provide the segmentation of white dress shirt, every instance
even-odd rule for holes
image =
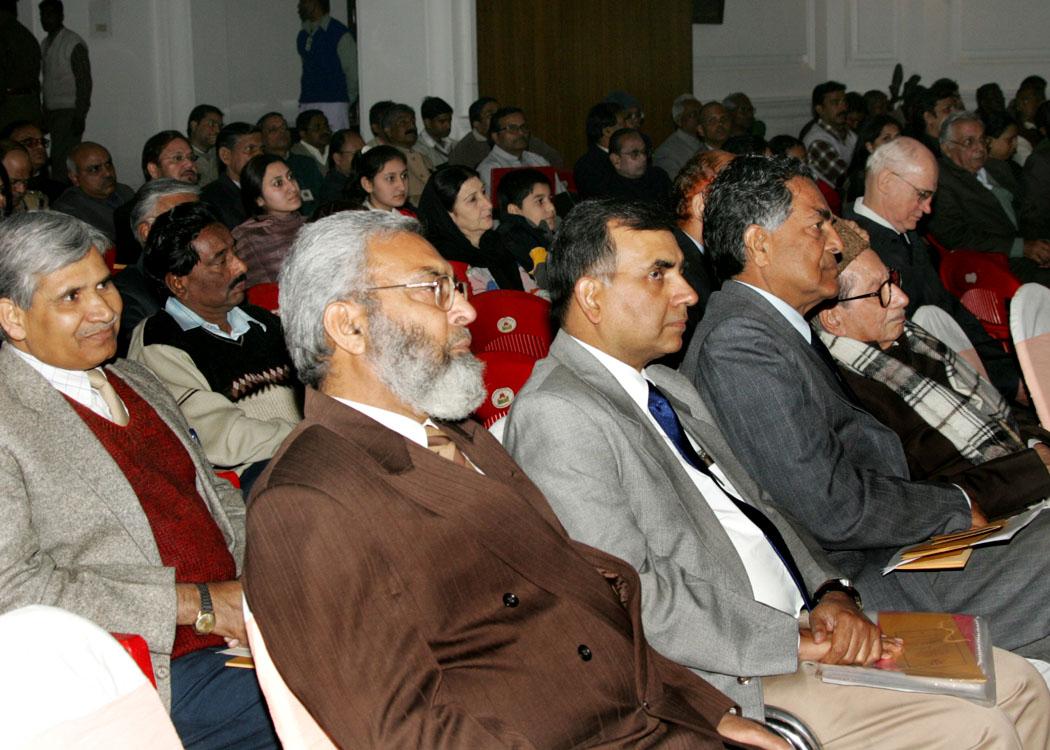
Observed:
[[[797,587],[786,567],[762,531],[743,514],[717,483],[686,460],[648,409],[649,385],[644,373],[594,347],[573,338],[609,372],[648,418],[651,425],[662,438],[716,516],[737,552],[750,580],[755,600],[796,617],[804,603]],[[739,494],[715,463],[709,467],[728,491],[739,497]],[[700,448],[686,431],[686,436],[694,448]]]
[[[68,370],[48,365],[32,355],[8,344],[13,352],[40,374],[55,388],[61,393],[100,416],[110,421],[114,421],[109,407],[99,392],[92,387],[85,371],[77,370]]]
[[[739,283],[753,290],[758,293],[770,303],[800,334],[808,344],[812,342],[812,331],[809,325],[801,314],[780,298],[765,290],[743,282],[737,281]]]
[[[227,321],[231,329],[228,334],[215,324],[205,320],[195,312],[173,297],[168,297],[164,309],[171,316],[184,332],[200,327],[216,336],[236,341],[242,336],[248,332],[251,323],[258,325],[265,331],[267,327],[239,307],[232,308],[227,315]]]
[[[862,195],[856,199],[853,206],[854,213],[869,219],[879,225],[896,233],[903,234],[894,227],[888,221],[864,204]]]
[[[477,170],[483,183],[486,195],[491,193],[491,173],[494,168],[528,167],[549,166],[549,162],[539,154],[526,150],[519,156],[515,156],[495,144],[487,156],[479,163]]]

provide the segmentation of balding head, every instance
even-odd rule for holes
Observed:
[[[931,210],[932,197],[937,188],[938,168],[936,160],[930,151],[918,141],[907,137],[901,137],[877,147],[869,159],[866,170],[864,205],[882,217],[900,233],[914,229],[920,219]]]

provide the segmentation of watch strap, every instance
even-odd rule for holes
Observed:
[[[212,613],[214,612],[212,600],[210,595],[210,591],[207,584],[197,583],[196,586],[200,595],[201,604],[200,607],[200,611],[204,613]]]

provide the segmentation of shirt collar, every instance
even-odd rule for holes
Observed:
[[[858,197],[853,206],[854,212],[861,216],[865,217],[879,225],[896,233],[900,234],[896,228],[891,225],[888,221],[868,207],[863,201],[863,197]]]
[[[976,179],[987,189],[991,190],[994,184],[985,168],[981,167],[975,174]]]
[[[429,418],[421,423],[408,416],[368,404],[338,397],[333,397],[337,401],[358,411],[382,425],[424,448],[428,448],[428,441],[426,431],[426,426],[436,426]]]
[[[323,152],[305,141],[301,139],[300,143],[314,158],[316,160],[321,163],[326,163],[328,155],[329,147],[325,147]]]
[[[257,324],[266,332],[266,326],[239,307],[235,307],[228,312],[227,320],[232,330],[228,333],[213,323],[206,321],[200,316],[175,298],[169,296],[165,304],[164,309],[176,322],[184,332],[192,330],[199,327],[219,337],[234,340],[238,339],[248,332],[251,323]]]
[[[649,385],[643,371],[638,370],[601,350],[574,337],[569,336],[577,343],[596,358],[601,365],[608,371],[627,393],[630,398],[643,410],[648,411],[648,403]]]
[[[303,26],[301,27],[309,33],[314,33],[318,28],[327,31],[331,18],[329,14],[326,14],[316,21],[303,21]]]
[[[799,333],[809,344],[812,340],[812,330],[802,315],[783,300],[767,291],[747,283],[736,280],[736,282],[753,290],[768,301]]]

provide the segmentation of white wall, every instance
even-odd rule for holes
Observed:
[[[833,0],[732,0],[726,3],[724,25],[694,25],[693,30],[694,91],[703,100],[718,99],[735,90],[747,91],[768,128],[767,134],[796,133],[809,117],[809,98],[814,85],[828,79],[843,81],[850,90],[887,89],[894,63],[902,62],[906,77],[918,72],[926,85],[944,75],[957,81],[968,107],[975,107],[975,91],[983,82],[1000,82],[1009,101],[1023,77],[1034,72],[1050,78],[1050,49],[1045,40],[1050,24],[1050,3],[1040,0]]]

